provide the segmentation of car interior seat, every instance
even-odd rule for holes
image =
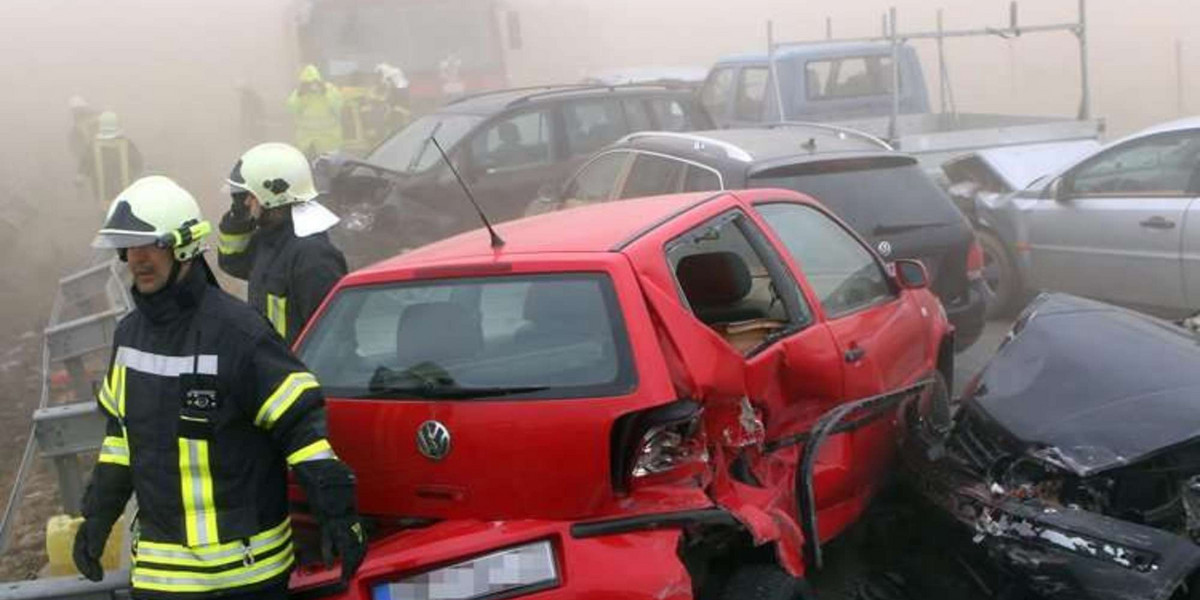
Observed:
[[[684,294],[697,318],[718,332],[733,346],[743,353],[756,347],[772,332],[785,326],[786,322],[771,318],[766,307],[762,306],[748,298],[753,286],[753,278],[745,261],[737,253],[726,251],[688,255],[680,260],[676,268],[676,275]]]
[[[476,315],[461,305],[453,302],[430,302],[410,305],[401,313],[396,332],[396,360],[398,368],[405,369],[423,363],[432,363],[439,366],[443,366],[478,355],[483,349],[482,326]]]

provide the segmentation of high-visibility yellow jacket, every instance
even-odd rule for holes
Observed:
[[[300,78],[300,84],[289,96],[287,106],[294,116],[296,145],[309,156],[340,149],[343,144],[342,118],[343,98],[337,87],[323,80],[318,69],[311,64],[303,69]]]
[[[341,473],[345,485],[353,486],[353,474],[338,460],[325,435],[324,399],[318,382],[254,310],[218,288],[206,264],[200,258],[178,284],[150,297],[135,294],[136,309],[117,326],[110,369],[97,398],[107,421],[107,434],[83,504],[85,518],[111,522],[136,490],[139,508],[131,583],[138,597],[196,597],[246,592],[280,583],[290,572],[294,559],[286,489],[288,468],[293,468],[303,484],[310,469]],[[307,490],[311,496],[320,496],[320,490]]]

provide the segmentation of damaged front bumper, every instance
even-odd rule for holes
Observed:
[[[997,567],[1033,592],[1048,598],[1083,598],[1108,600],[1129,599],[1166,600],[1187,584],[1190,576],[1200,568],[1200,548],[1187,538],[1169,532],[1072,507],[1057,506],[1036,498],[1018,498],[958,467],[946,458],[929,459],[937,454],[917,436],[908,437],[903,454],[909,481],[923,498],[966,527],[964,534],[985,547]]]

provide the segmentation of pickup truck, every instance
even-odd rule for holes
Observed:
[[[701,90],[701,101],[721,127],[741,127],[791,121],[816,121],[833,123],[874,135],[890,143],[896,149],[916,156],[927,170],[935,173],[943,163],[957,155],[986,148],[1098,139],[1104,132],[1103,120],[953,112],[935,112],[931,109],[924,71],[914,47],[899,44],[894,53],[899,84],[896,95],[893,90],[893,45],[885,41],[806,43],[782,46],[771,55],[767,53],[731,56],[720,59],[713,65]]]

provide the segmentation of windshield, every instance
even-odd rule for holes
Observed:
[[[300,350],[300,357],[318,377],[329,396],[348,398],[417,398],[462,399],[496,397],[563,398],[622,395],[633,388],[632,362],[615,296],[608,278],[597,273],[461,279],[348,289],[339,293]]]
[[[493,8],[489,3],[472,0],[439,0],[435,2],[379,2],[371,3],[332,1],[316,3],[304,23],[304,40],[313,55],[310,60],[321,62],[332,78],[358,71],[370,71],[379,61],[399,65],[408,73],[437,72],[444,61],[454,61],[467,70],[494,68],[500,63],[499,40],[495,31]]]
[[[752,178],[752,187],[775,187],[795,190],[812,196],[826,206],[861,234],[868,236],[888,235],[929,227],[961,223],[963,218],[947,195],[916,165],[846,170],[814,171],[810,165],[803,165],[805,172],[801,174],[788,174],[785,169],[781,176],[772,176],[782,171],[775,168],[761,177]]]
[[[478,124],[484,119],[475,115],[435,114],[423,117],[412,123],[376,147],[367,158],[369,162],[398,171],[413,173],[425,170],[437,163],[441,159],[437,149],[428,143],[430,134],[436,131],[436,138],[440,145],[449,153],[451,148]]]

